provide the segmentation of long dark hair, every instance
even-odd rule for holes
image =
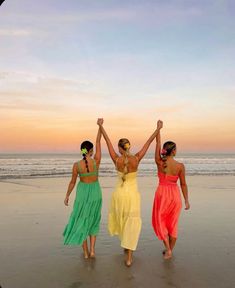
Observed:
[[[82,142],[81,146],[80,146],[83,158],[84,162],[85,161],[87,172],[89,173],[88,161],[87,160],[86,156],[93,147],[93,144],[89,141],[85,141],[83,142]]]
[[[172,151],[176,149],[176,145],[175,143],[171,141],[168,141],[164,143],[163,148],[161,152],[161,159],[163,160],[163,164],[164,170],[167,166],[166,161],[167,160],[167,156],[170,156],[172,152]]]

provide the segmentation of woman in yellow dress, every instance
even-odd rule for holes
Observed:
[[[110,156],[114,163],[118,174],[118,180],[115,189],[113,193],[109,212],[108,227],[111,236],[118,235],[121,242],[121,247],[123,247],[127,256],[125,262],[126,266],[130,267],[132,263],[132,254],[134,250],[136,250],[137,245],[141,228],[140,201],[140,195],[137,184],[137,171],[139,163],[146,153],[151,143],[155,138],[159,131],[159,120],[158,123],[157,128],[147,141],[139,152],[134,155],[130,155],[130,143],[128,139],[124,138],[120,139],[118,143],[118,149],[121,156],[116,153],[110,140],[102,124],[104,119],[98,119],[98,124],[106,142]]]

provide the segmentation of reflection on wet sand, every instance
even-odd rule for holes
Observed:
[[[192,207],[190,213],[182,211],[179,226],[179,237],[172,260],[165,261],[162,256],[162,243],[156,239],[151,224],[151,212],[156,182],[155,178],[149,177],[139,179],[139,187],[142,194],[142,215],[143,225],[137,250],[134,254],[133,267],[127,268],[124,264],[124,254],[117,237],[110,237],[107,230],[107,214],[112,188],[103,188],[102,223],[96,246],[96,259],[84,259],[81,247],[66,247],[62,245],[62,232],[72,208],[72,204],[67,210],[63,205],[64,192],[67,186],[68,179],[23,179],[18,181],[28,185],[19,185],[8,183],[0,183],[1,208],[0,213],[0,229],[1,233],[0,242],[1,251],[0,274],[0,283],[1,287],[34,288],[132,288],[152,287],[167,288],[207,288],[211,287],[220,288],[230,288],[235,286],[234,268],[235,264],[235,247],[230,239],[235,239],[235,230],[230,228],[234,225],[235,212],[234,208],[235,198],[234,190],[235,184],[234,178],[223,176],[218,177],[200,176],[188,177]],[[107,177],[100,180],[108,187],[114,187],[115,179]],[[212,185],[217,189],[211,189]]]

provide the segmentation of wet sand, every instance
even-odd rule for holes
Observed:
[[[103,202],[101,230],[97,240],[96,251],[97,256],[96,260],[83,260],[81,247],[70,247],[62,245],[62,232],[71,212],[75,191],[73,191],[69,208],[64,206],[63,201],[69,178],[55,178],[10,180],[0,182],[0,285],[4,288],[81,288],[86,287],[113,288],[156,287],[163,288],[167,287],[184,288],[207,288],[213,287],[230,288],[235,287],[235,222],[235,177],[227,176],[189,176],[188,181],[191,206],[191,211],[182,211],[179,226],[179,236],[173,258],[167,261],[162,258],[162,243],[155,237],[151,225],[151,212],[156,183],[156,179],[152,177],[139,177],[139,187],[142,197],[142,214],[143,226],[137,250],[134,255],[134,262],[131,268],[125,267],[123,263],[123,253],[117,237],[110,237],[107,231],[107,214],[109,201],[116,179],[112,177],[104,177],[100,179],[103,190]]]

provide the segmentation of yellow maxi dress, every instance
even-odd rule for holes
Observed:
[[[111,203],[109,213],[108,226],[109,232],[111,236],[118,235],[121,242],[121,246],[126,249],[135,250],[137,246],[142,224],[140,212],[140,194],[138,190],[137,181],[137,172],[133,172],[126,174],[126,180],[123,182],[122,178],[123,174],[122,172],[118,171],[118,179],[115,190],[112,195]]]

